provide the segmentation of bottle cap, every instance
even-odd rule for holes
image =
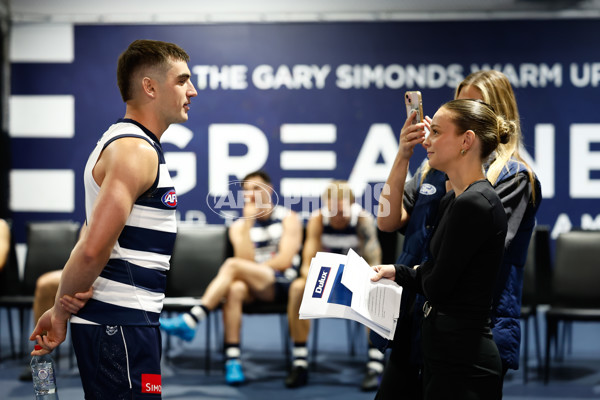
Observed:
[[[37,343],[34,347],[34,350],[41,350],[42,348],[42,346],[41,345],[37,345]]]

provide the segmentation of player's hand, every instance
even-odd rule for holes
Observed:
[[[91,287],[87,291],[75,294],[74,296],[64,295],[59,299],[60,304],[63,309],[68,312],[72,314],[76,314],[80,309],[84,307],[88,300],[92,297],[93,293],[93,288]]]
[[[35,328],[30,337],[30,340],[36,340],[38,345],[43,349],[31,351],[31,355],[42,355],[50,353],[55,348],[66,339],[68,314],[55,307],[52,307],[43,314],[38,321]]]

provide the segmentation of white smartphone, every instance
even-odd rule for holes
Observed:
[[[405,102],[407,113],[408,117],[414,109],[417,113],[412,123],[415,124],[423,121],[422,99],[420,91],[406,91],[405,94]]]

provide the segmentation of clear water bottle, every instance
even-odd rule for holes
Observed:
[[[35,396],[35,400],[58,400],[56,386],[54,362],[52,358],[49,354],[39,356],[33,356],[30,364],[32,373]],[[39,350],[43,348],[38,345],[35,345],[35,350]]]

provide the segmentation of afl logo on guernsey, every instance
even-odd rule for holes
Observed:
[[[436,187],[430,184],[426,183],[424,183],[421,187],[420,189],[420,193],[426,195],[432,195],[436,193]]]
[[[175,208],[177,205],[177,195],[175,191],[176,190],[171,189],[162,196],[161,200],[163,204],[170,208]]]

